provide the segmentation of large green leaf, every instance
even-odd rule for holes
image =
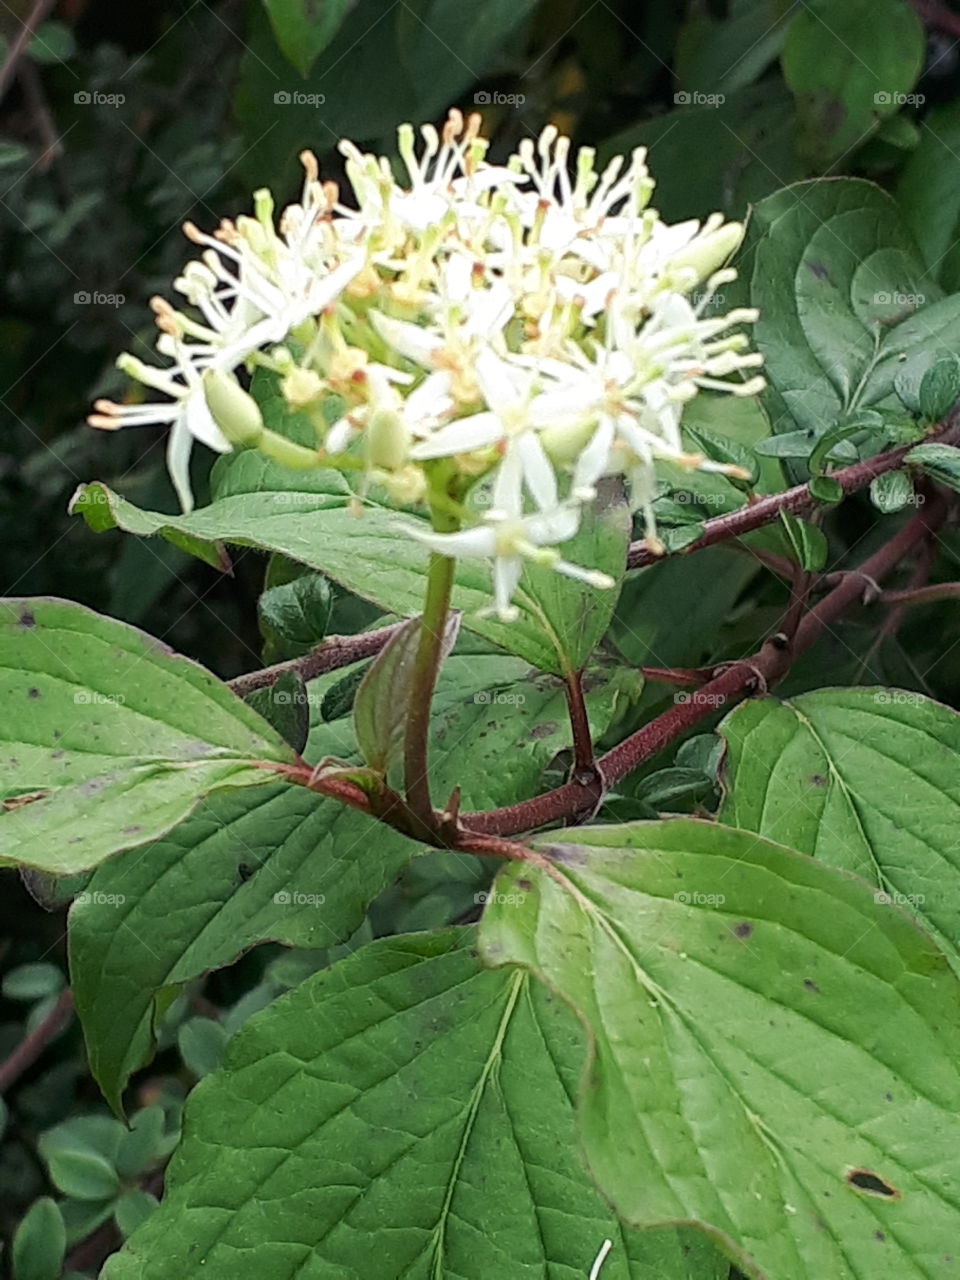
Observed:
[[[900,111],[922,68],[925,48],[924,29],[918,16],[905,0],[845,0],[840,6],[829,0],[808,0],[790,25],[782,58],[785,79],[796,96],[801,149],[823,169],[847,156],[875,130],[881,120]]]
[[[80,487],[71,508],[84,516],[95,531],[116,527],[143,537],[154,535],[206,548],[209,560],[219,540],[282,553],[321,572],[392,613],[410,617],[422,612],[428,552],[400,529],[396,512],[370,505],[359,518],[348,505],[350,495],[336,472],[286,473],[253,453],[242,454],[215,502],[186,516],[173,516],[141,510],[98,483]],[[559,674],[583,664],[605,629],[616,603],[616,592],[575,583],[542,566],[528,565],[515,599],[521,615],[513,624],[476,615],[491,604],[490,570],[483,562],[459,561],[452,604],[465,612],[464,625],[539,667]],[[603,511],[586,517],[581,532],[564,547],[564,553],[618,579],[624,571],[630,527],[624,503],[615,501]]]
[[[790,19],[796,7],[795,0],[731,0],[722,19],[718,19],[706,9],[691,8],[679,34],[676,57],[676,73],[683,90],[691,94],[727,93],[749,85],[776,59],[782,49]]]
[[[383,891],[420,847],[356,812],[299,787],[273,786],[255,792],[212,798],[164,839],[101,866],[70,911],[70,960],[74,994],[86,1037],[91,1070],[115,1108],[128,1076],[152,1056],[154,1023],[175,990],[187,982],[233,961],[243,950],[269,939],[300,947],[330,947],[355,932],[370,901]],[[570,740],[563,690],[557,679],[530,672],[515,658],[455,653],[442,670],[435,700],[431,761],[435,797],[441,804],[454,786],[462,785],[465,809],[518,803],[536,790],[545,766]],[[346,673],[336,671],[307,686],[315,722],[305,757],[312,764],[329,755],[352,762],[359,760],[347,704],[333,722],[320,721],[317,710]],[[587,703],[594,731],[601,734],[617,710],[618,683],[591,680]]]
[[[914,692],[880,688],[823,689],[783,702],[767,699],[747,702],[729,714],[718,729],[727,742],[726,769],[727,787],[721,820],[790,846],[830,864],[854,872],[877,885],[883,896],[909,909],[936,932],[955,953],[960,946],[960,776],[955,764],[960,746],[960,714]]]
[[[157,838],[187,816],[203,797],[218,789],[258,786],[271,781],[271,770],[257,767],[258,762],[290,763],[297,758],[276,732],[211,674],[140,631],[63,600],[11,599],[0,604],[0,690],[7,710],[0,733],[0,793],[5,797],[0,854],[3,860],[61,875],[92,867],[111,855]]]
[[[688,217],[704,217],[717,209],[742,218],[751,203],[764,197],[774,185],[799,179],[804,171],[796,157],[793,136],[794,112],[791,96],[779,80],[767,81],[717,95],[713,86],[693,83],[675,96],[678,108],[625,129],[607,140],[599,150],[603,162],[638,145],[649,147],[652,173],[657,182],[653,202],[664,218],[672,221]]]
[[[891,198],[872,184],[854,178],[795,184],[758,203],[751,220],[741,270],[752,303],[761,311],[753,330],[754,343],[764,355],[768,389],[764,397],[775,433],[799,428],[817,436],[834,427],[844,414],[868,407],[903,412],[893,389],[894,377],[913,359],[929,363],[960,345],[960,295],[942,299],[939,288],[925,277],[924,266]]]
[[[583,1036],[569,1010],[521,972],[485,972],[476,961],[472,930],[385,938],[315,976],[251,1020],[230,1045],[225,1067],[199,1085],[188,1104],[185,1139],[168,1172],[166,1201],[106,1265],[103,1280],[178,1280],[190,1273],[217,1280],[293,1277],[308,1280],[375,1276],[379,1280],[513,1280],[586,1276],[605,1239],[614,1243],[603,1269],[604,1280],[719,1280],[725,1270],[705,1242],[671,1232],[644,1234],[624,1231],[578,1167],[572,1100],[583,1055]]]
[[[303,146],[326,147],[342,136],[364,141],[383,137],[390,148],[398,122],[408,120],[417,123],[437,117],[493,67],[498,75],[504,62],[498,54],[533,10],[535,0],[496,0],[466,10],[457,0],[411,0],[399,5],[393,0],[364,0],[351,8],[332,41],[321,51],[305,81],[294,76],[280,52],[259,4],[252,7],[234,108],[249,145],[241,161],[252,183],[276,183],[287,189],[296,179],[296,155]]]
[[[960,288],[960,250],[957,233],[960,222],[960,104],[954,102],[934,109],[922,118],[920,143],[904,163],[897,186],[897,199],[908,227],[916,240],[930,275],[951,292]]]
[[[936,946],[902,911],[875,901],[873,888],[857,878],[747,833],[709,823],[683,820],[585,829],[536,841],[555,860],[556,878],[514,862],[499,875],[481,926],[481,953],[490,964],[525,964],[573,1005],[591,1032],[593,1056],[582,1086],[579,1123],[593,1177],[625,1221],[642,1226],[688,1219],[702,1224],[750,1275],[768,1280],[861,1280],[942,1280],[960,1275],[960,984]]]

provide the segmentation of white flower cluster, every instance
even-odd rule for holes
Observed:
[[[756,319],[752,309],[708,316],[709,299],[736,274],[724,265],[741,240],[742,227],[715,215],[703,223],[665,224],[648,204],[653,188],[641,149],[596,171],[593,149],[581,148],[570,173],[570,142],[549,125],[536,143],[526,139],[505,167],[487,164],[479,117],[452,111],[442,133],[424,125],[419,149],[411,125],[400,126],[398,143],[408,182],[398,185],[388,161],[341,143],[354,203],[343,204],[336,184],[320,182],[316,159],[306,152],[303,197],[276,221],[269,192],[256,193],[254,216],[224,222],[212,237],[187,224],[186,234],[205,249],[174,284],[194,310],[191,315],[155,298],[159,352],[173,362],[163,370],[126,355],[118,362],[134,379],[169,396],[167,401],[119,405],[99,400],[91,425],[170,424],[168,465],[185,510],[190,508],[189,459],[193,438],[223,452],[243,443],[295,467],[327,466],[358,474],[361,497],[376,485],[397,505],[425,505],[434,526],[411,522],[405,529],[439,554],[493,560],[495,608],[506,619],[525,558],[599,586],[610,585],[605,575],[565,562],[555,548],[574,536],[600,476],[623,473],[654,550],[655,459],[665,458],[688,468],[736,471],[684,450],[679,430],[683,405],[702,388],[752,396],[764,386],[760,376],[728,378],[761,363],[736,325]],[[307,449],[265,428],[257,408],[232,375],[257,364],[276,371],[288,407],[311,418],[317,430],[317,449]],[[482,519],[464,500],[481,478],[490,485]]]

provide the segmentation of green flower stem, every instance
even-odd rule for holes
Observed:
[[[408,716],[405,735],[404,776],[407,803],[418,818],[429,825],[434,825],[434,813],[428,777],[428,739],[431,703],[441,660],[443,642],[455,570],[455,559],[431,552],[420,635],[409,691]],[[433,527],[440,532],[452,532],[458,528],[459,521],[447,511],[434,508],[432,512]]]

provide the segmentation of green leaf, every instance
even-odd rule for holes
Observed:
[[[182,1024],[177,1033],[177,1043],[186,1068],[199,1078],[209,1075],[219,1067],[229,1038],[228,1034],[220,1023],[206,1017],[194,1017]]]
[[[264,662],[270,664],[298,657],[310,651],[326,636],[333,605],[333,593],[329,582],[320,574],[305,573],[290,582],[268,588],[258,600],[258,614],[261,632],[264,637]]]
[[[143,1190],[132,1190],[125,1193],[118,1199],[114,1208],[114,1217],[122,1236],[126,1239],[157,1209],[159,1202],[155,1196]]]
[[[219,789],[260,786],[272,776],[256,762],[288,763],[296,758],[282,739],[211,674],[135,629],[68,602],[36,597],[0,603],[0,692],[9,712],[0,731],[0,793],[8,798],[9,810],[1,815],[4,860],[62,875],[91,867],[115,853],[155,839],[189,814],[204,797]]]
[[[925,474],[935,481],[960,492],[960,449],[949,445],[932,442],[915,446],[906,456],[904,462],[919,466]]]
[[[794,105],[788,90],[778,78],[721,93],[722,101],[694,97],[695,92],[715,96],[716,90],[692,84],[685,101],[681,94],[674,95],[679,107],[626,129],[606,140],[598,152],[601,164],[618,154],[628,154],[634,146],[646,146],[651,152],[657,186],[653,203],[667,221],[703,216],[720,209],[730,216],[743,217],[749,205],[770,193],[771,182],[788,183],[802,177],[805,171],[796,154],[793,137]]]
[[[950,293],[960,289],[960,251],[957,246],[957,234],[960,221],[960,104],[951,102],[934,108],[923,116],[920,142],[901,169],[896,195],[906,224],[915,239],[930,274]]]
[[[13,1280],[60,1280],[66,1247],[66,1236],[63,1218],[58,1205],[50,1197],[42,1197],[33,1203],[16,1229],[12,1245]]]
[[[882,514],[889,514],[900,510],[910,502],[914,495],[914,486],[906,471],[898,470],[884,473],[874,478],[870,486],[870,499]]]
[[[904,913],[877,901],[865,882],[746,832],[686,819],[554,832],[535,841],[556,863],[553,877],[515,862],[499,874],[480,928],[481,955],[492,965],[525,965],[571,1003],[591,1033],[592,1055],[580,1089],[580,1131],[592,1176],[624,1221],[644,1227],[681,1220],[700,1224],[755,1278],[869,1276],[882,1280],[948,1274],[960,1231],[960,1030],[956,1021],[960,984],[931,940]]]
[[[36,962],[17,966],[6,973],[2,982],[2,994],[8,999],[29,1002],[58,994],[64,985],[64,977],[59,967],[49,962]]]
[[[411,681],[422,634],[422,621],[418,618],[410,620],[394,634],[366,672],[357,690],[353,705],[353,718],[356,740],[365,763],[371,768],[385,775],[400,756],[407,722],[409,718]],[[460,615],[453,613],[448,616],[441,648],[441,662],[446,658],[455,643],[460,623]]]
[[[879,688],[822,689],[782,703],[768,698],[743,704],[726,717],[718,729],[728,743],[725,770],[727,792],[720,816],[724,821],[800,850],[836,867],[857,873],[918,917],[955,953],[960,946],[960,854],[955,837],[960,817],[960,783],[953,754],[960,748],[960,714],[911,691]]]
[[[689,422],[684,424],[684,431],[700,447],[707,458],[720,463],[739,467],[747,473],[746,478],[730,480],[738,487],[752,487],[759,477],[759,465],[753,453],[734,440],[715,433],[701,426]]]
[[[843,499],[844,493],[843,489],[839,482],[828,475],[820,474],[812,476],[808,483],[811,495],[819,502],[831,505],[838,503]]]
[[[115,1195],[120,1185],[116,1171],[105,1158],[93,1152],[84,1150],[63,1150],[50,1155],[48,1162],[51,1180],[61,1192],[76,1199],[86,1201],[100,1201]]]
[[[799,519],[784,509],[780,511],[780,529],[787,547],[790,558],[802,569],[808,572],[818,572],[825,566],[828,555],[828,546],[826,538],[821,530],[808,522]]]
[[[96,512],[95,528],[118,527],[141,536],[176,536],[210,549],[220,540],[282,553],[323,573],[359,595],[400,616],[417,616],[422,610],[428,552],[400,530],[397,512],[370,505],[359,520],[348,507],[349,495],[337,473],[281,472],[249,451],[239,455],[216,502],[182,517],[140,510],[98,483],[80,488],[71,509],[86,515]],[[582,665],[605,630],[616,603],[616,593],[572,581],[543,566],[527,565],[515,598],[521,617],[513,623],[476,615],[492,602],[491,573],[486,563],[460,560],[457,567],[452,606],[464,612],[464,626],[544,669],[559,674]],[[564,556],[621,579],[624,572],[630,526],[624,501],[615,499],[599,512],[585,514],[579,534],[562,546]]]
[[[251,9],[234,108],[249,145],[242,165],[251,182],[286,188],[296,179],[296,156],[306,140],[348,137],[359,140],[385,137],[391,146],[398,121],[435,119],[488,72],[500,73],[501,53],[533,11],[535,0],[494,0],[470,10],[452,0],[411,0],[398,7],[393,0],[366,0],[349,8],[334,37],[316,59],[307,79],[291,84],[290,71],[260,6]],[[335,12],[342,12],[343,0],[337,0]],[[320,8],[320,0],[312,0],[311,9]],[[294,90],[305,96],[295,100]]]
[[[188,1102],[186,1136],[168,1171],[166,1197],[160,1208],[104,1268],[104,1280],[174,1280],[198,1270],[209,1280],[239,1280],[244,1255],[260,1276],[377,1276],[377,1280],[435,1276],[483,1276],[485,1280],[531,1280],[548,1275],[586,1276],[605,1238],[613,1241],[603,1280],[718,1280],[725,1272],[706,1242],[671,1231],[646,1235],[623,1231],[577,1164],[572,1100],[583,1059],[583,1035],[568,1009],[521,973],[483,971],[474,956],[472,930],[384,938],[311,978],[249,1021],[231,1042],[225,1068],[199,1085]]]
[[[129,1130],[125,1132],[119,1145],[115,1162],[118,1173],[125,1178],[132,1178],[148,1170],[162,1153],[165,1135],[165,1113],[162,1106],[156,1104],[140,1110],[132,1119]]]
[[[786,36],[787,22],[793,11],[791,0],[731,0],[721,22],[705,10],[691,9],[679,35],[676,54],[676,74],[683,89],[692,93],[731,92],[750,84],[779,56]]]
[[[194,815],[161,840],[100,867],[71,910],[69,936],[71,978],[91,1070],[115,1111],[128,1076],[152,1057],[155,1024],[179,987],[210,970],[226,965],[251,946],[270,939],[298,947],[327,948],[352,936],[369,905],[395,878],[420,847],[370,819],[300,787],[274,785],[254,791],[213,795]],[[434,703],[431,754],[436,795],[445,797],[455,785],[462,784],[464,809],[513,804],[536,791],[547,763],[570,741],[563,687],[555,678],[532,674],[516,658],[452,654],[441,671]],[[327,755],[351,761],[357,757],[348,706],[337,719],[315,722],[305,757],[313,765]],[[595,734],[603,733],[625,696],[616,680],[599,682],[589,673],[587,706]],[[318,707],[343,678],[337,671],[309,684],[311,706]]]
[[[305,77],[317,58],[332,40],[349,12],[355,6],[355,0],[262,0],[278,44],[288,61]]]
[[[810,0],[791,22],[783,53],[783,74],[797,101],[801,151],[824,171],[862,142],[881,120],[899,111],[922,69],[926,37],[919,17],[904,0],[846,0],[839,6],[828,0]]]
[[[924,267],[891,198],[868,182],[845,178],[793,185],[759,202],[753,211],[742,256],[745,267],[741,277],[760,316],[753,328],[754,343],[764,355],[768,387],[763,398],[776,434],[799,429],[816,438],[850,414],[871,407],[885,414],[901,410],[893,381],[910,360],[921,357],[928,363],[960,346],[960,295],[942,299],[939,289],[924,276]]]
[[[923,416],[933,421],[938,421],[946,416],[960,398],[960,359],[955,355],[940,357],[923,374],[919,387],[918,406]]]
[[[295,752],[301,752],[306,744],[309,732],[310,720],[307,689],[302,678],[297,671],[285,671],[270,686],[250,691],[243,699],[250,706],[283,737]]]

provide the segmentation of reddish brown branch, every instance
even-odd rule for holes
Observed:
[[[911,4],[926,26],[932,29],[939,30],[955,37],[960,37],[960,16],[936,0],[911,0]]]
[[[281,676],[290,672],[298,672],[305,682],[354,662],[377,655],[404,623],[400,622],[385,627],[351,636],[329,636],[314,650],[302,657],[277,664],[267,668],[238,676],[229,682],[231,689],[241,697],[258,689],[272,685]]]
[[[17,71],[20,60],[39,27],[55,6],[56,0],[36,0],[9,48],[0,70],[0,100],[4,96]]]
[[[946,500],[938,494],[855,572],[846,574],[838,586],[819,601],[802,619],[792,640],[781,632],[769,639],[754,657],[730,664],[695,692],[677,694],[675,704],[601,758],[598,765],[607,784],[615,784],[659,751],[723,707],[751,692],[764,692],[784,676],[795,659],[811,646],[832,623],[863,596],[863,577],[879,580],[892,571],[908,552],[928,538],[946,514]],[[590,810],[596,802],[589,789],[572,780],[562,786],[534,799],[501,809],[464,815],[463,822],[471,831],[510,836],[553,823]]]
[[[815,504],[816,500],[810,493],[808,485],[803,484],[777,494],[762,498],[737,510],[706,521],[703,534],[677,554],[685,555],[749,533],[778,519],[781,509],[796,514]],[[839,483],[845,496],[864,489],[878,476],[900,468],[905,456],[919,442],[915,441],[883,454],[832,472],[830,477]],[[960,418],[951,418],[927,438],[927,442],[956,444],[960,438]],[[628,554],[628,568],[640,568],[651,564],[662,558],[651,553],[641,541],[631,545]]]
[[[47,1015],[0,1065],[0,1095],[5,1094],[19,1078],[41,1055],[46,1048],[72,1017],[73,1011],[73,998],[69,988],[65,988]]]
[[[569,674],[565,679],[565,691],[571,725],[575,774],[592,775],[595,769],[594,753],[591,733],[584,698],[582,683],[582,672],[577,671]]]

